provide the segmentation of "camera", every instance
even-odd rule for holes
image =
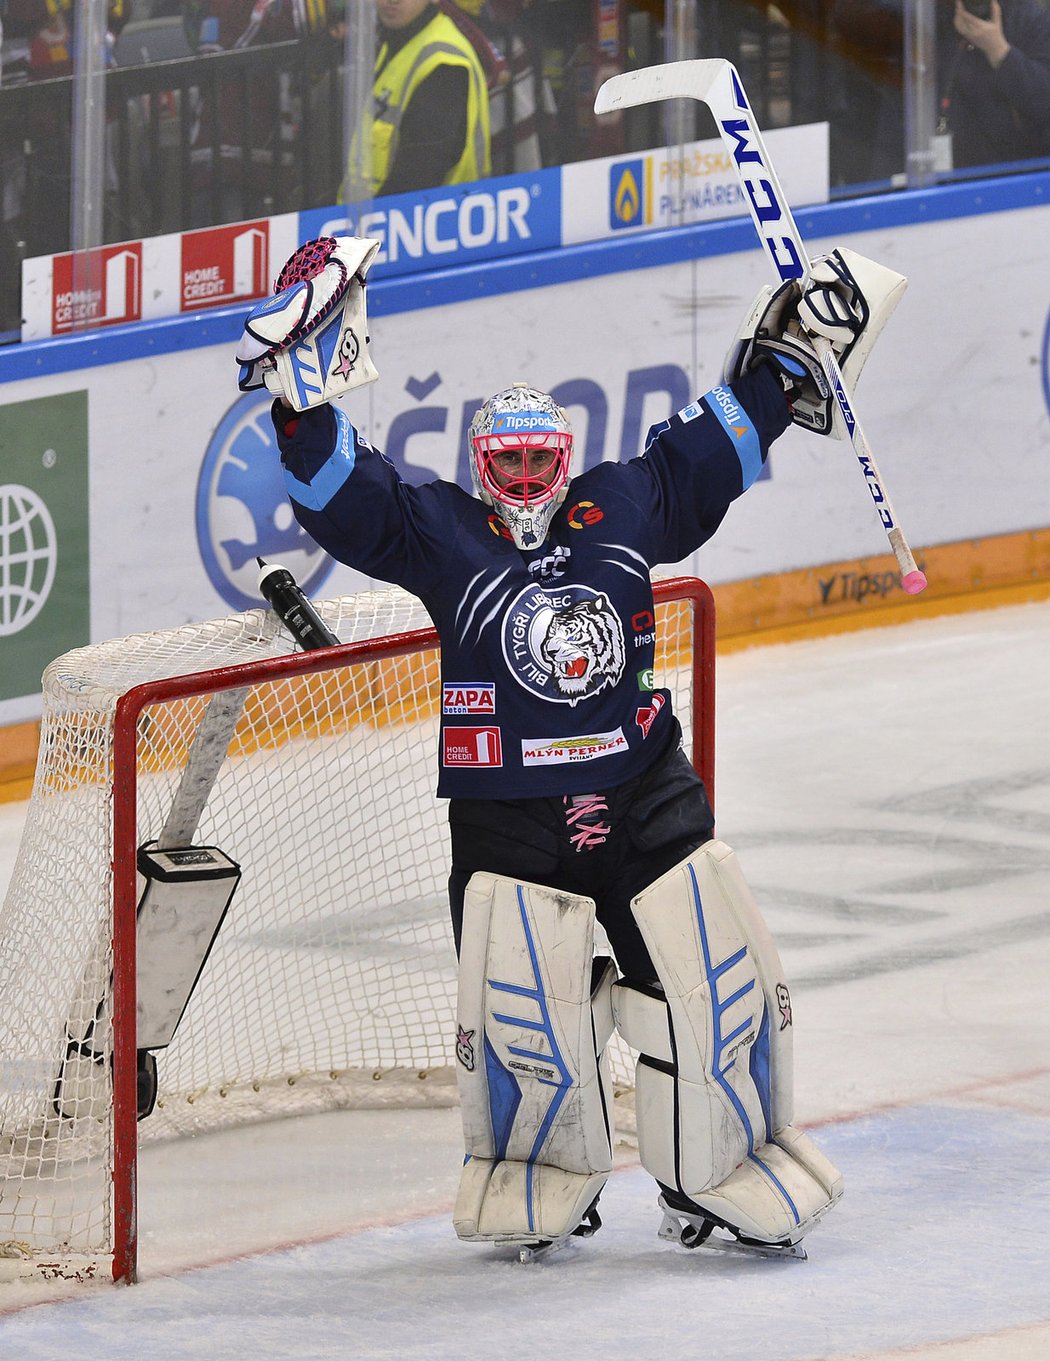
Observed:
[[[964,8],[970,13],[976,17],[985,21],[991,20],[991,0],[963,0]]]

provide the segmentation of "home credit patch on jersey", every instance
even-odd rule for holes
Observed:
[[[464,715],[493,716],[495,712],[495,685],[490,682],[444,684],[442,688],[442,714],[447,715]]]
[[[500,727],[445,727],[442,733],[442,765],[453,768],[472,767],[500,768],[503,764]]]

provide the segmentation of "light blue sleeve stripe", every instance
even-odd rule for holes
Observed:
[[[334,408],[337,424],[336,441],[330,456],[314,475],[309,483],[302,482],[286,470],[284,474],[286,488],[292,498],[307,509],[321,511],[327,506],[353,472],[356,456],[356,432],[345,412],[338,408]]]
[[[743,490],[751,486],[761,473],[762,465],[761,447],[755,428],[730,389],[720,385],[707,392],[702,399],[709,410],[715,414],[732,442],[741,466]]]

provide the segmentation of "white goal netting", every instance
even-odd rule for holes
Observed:
[[[144,1142],[260,1119],[362,1104],[454,1102],[455,958],[447,910],[448,839],[444,808],[437,797],[438,651],[412,643],[379,660],[373,654],[308,676],[277,676],[251,686],[231,705],[237,723],[193,837],[194,844],[217,847],[241,866],[241,882],[171,1045],[158,1053],[159,1095],[155,1111],[137,1127]],[[25,1274],[62,1260],[62,1276],[102,1274],[113,1247],[112,977],[113,807],[130,780],[136,796],[136,845],[156,840],[165,824],[210,697],[191,693],[200,672],[291,654],[293,644],[269,611],[254,610],[227,619],[120,639],[67,653],[47,667],[37,774],[24,832],[0,922],[0,1274]],[[389,652],[391,636],[430,626],[420,602],[398,590],[333,599],[316,608],[343,643],[374,639]],[[687,738],[693,723],[690,599],[661,602],[657,684],[670,684]],[[144,708],[138,721],[136,770],[114,769],[113,722],[118,699],[136,685],[182,676],[176,697]],[[631,1056],[622,1048],[614,1054],[614,1077],[621,1089],[631,1086]]]

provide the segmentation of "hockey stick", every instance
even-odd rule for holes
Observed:
[[[623,73],[606,80],[597,93],[594,107],[596,115],[672,98],[693,98],[707,105],[715,118],[723,144],[730,153],[764,251],[781,283],[798,278],[804,289],[811,269],[809,256],[779,182],[735,67],[726,59],[673,62]],[[893,509],[869,443],[857,417],[830,342],[822,337],[810,337],[827,377],[880,520],[900,568],[902,587],[909,594],[917,594],[927,586],[926,575],[919,569]]]

